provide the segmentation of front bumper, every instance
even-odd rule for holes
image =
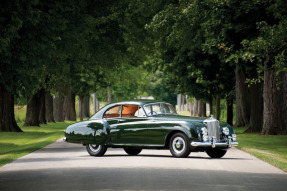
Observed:
[[[237,146],[238,144],[238,142],[232,141],[231,138],[230,136],[226,142],[216,142],[216,139],[213,138],[212,141],[206,142],[191,142],[191,146],[194,147],[204,147],[221,148],[225,148],[229,147],[229,148],[233,146]]]
[[[230,142],[232,143],[224,142],[215,143],[209,142],[191,142],[191,146],[196,147],[214,147],[212,148],[221,147],[228,147],[237,146],[238,144],[238,142]]]

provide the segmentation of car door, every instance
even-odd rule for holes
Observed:
[[[174,130],[177,129],[177,124],[175,124],[167,118],[163,116],[165,116],[163,111],[162,111],[160,103],[156,103],[158,104],[154,104],[148,105],[144,107],[147,114],[150,115],[147,125],[148,125],[148,133],[147,140],[150,144],[155,145],[161,146],[165,145],[165,141],[169,133]]]
[[[136,105],[122,105],[121,112],[121,117],[117,119],[118,123],[117,124],[113,126],[111,133],[111,138],[115,140],[113,144],[121,145],[134,146],[138,146],[145,145],[146,143],[146,139],[148,132],[146,120],[148,119],[143,115],[139,115],[141,109],[140,106]]]
[[[117,126],[121,118],[121,105],[117,105],[108,109],[107,110],[103,115],[103,122],[109,124],[107,125],[110,136],[110,140],[109,141],[111,144],[116,143],[117,143]]]
[[[148,122],[148,134],[147,139],[146,141],[153,145],[157,146],[155,145],[161,146],[165,145],[165,141],[167,137],[170,132],[176,129],[173,124],[167,121],[158,119],[157,117],[150,117],[150,119]]]

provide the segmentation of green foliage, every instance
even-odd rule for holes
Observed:
[[[149,74],[147,83],[146,90],[147,93],[155,98],[155,100],[159,101],[163,101],[176,105],[177,101],[177,94],[175,90],[171,90],[168,86],[167,82],[168,76],[167,76],[162,73],[163,72],[157,71],[153,74]]]
[[[200,99],[210,100],[212,95],[219,93],[223,93],[227,95],[234,89],[234,68],[230,65],[222,61],[222,55],[221,50],[224,45],[222,42],[220,47],[211,34],[217,32],[210,28],[214,18],[210,18],[210,14],[214,7],[209,1],[182,1],[178,4],[171,3],[163,10],[154,16],[152,22],[148,24],[146,28],[152,33],[156,40],[154,44],[155,49],[154,54],[155,57],[160,57],[160,62],[152,64],[152,67],[157,68],[169,76],[169,81],[178,91]]]

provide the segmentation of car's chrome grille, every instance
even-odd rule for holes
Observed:
[[[216,138],[216,142],[219,142],[220,140],[220,132],[219,125],[219,121],[210,121],[212,122],[207,122],[207,126],[208,136],[209,140],[211,141],[214,136]]]

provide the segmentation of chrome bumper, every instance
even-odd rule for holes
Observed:
[[[238,144],[238,142],[231,141],[230,137],[229,140],[226,142],[216,142],[215,140],[210,142],[191,142],[191,146],[194,147],[210,147],[214,148],[219,147],[229,147],[229,148],[233,146],[237,146]]]
[[[220,143],[204,142],[191,142],[191,146],[196,147],[226,147],[237,146],[238,144],[238,142],[231,142],[231,144],[230,144],[227,142]]]

